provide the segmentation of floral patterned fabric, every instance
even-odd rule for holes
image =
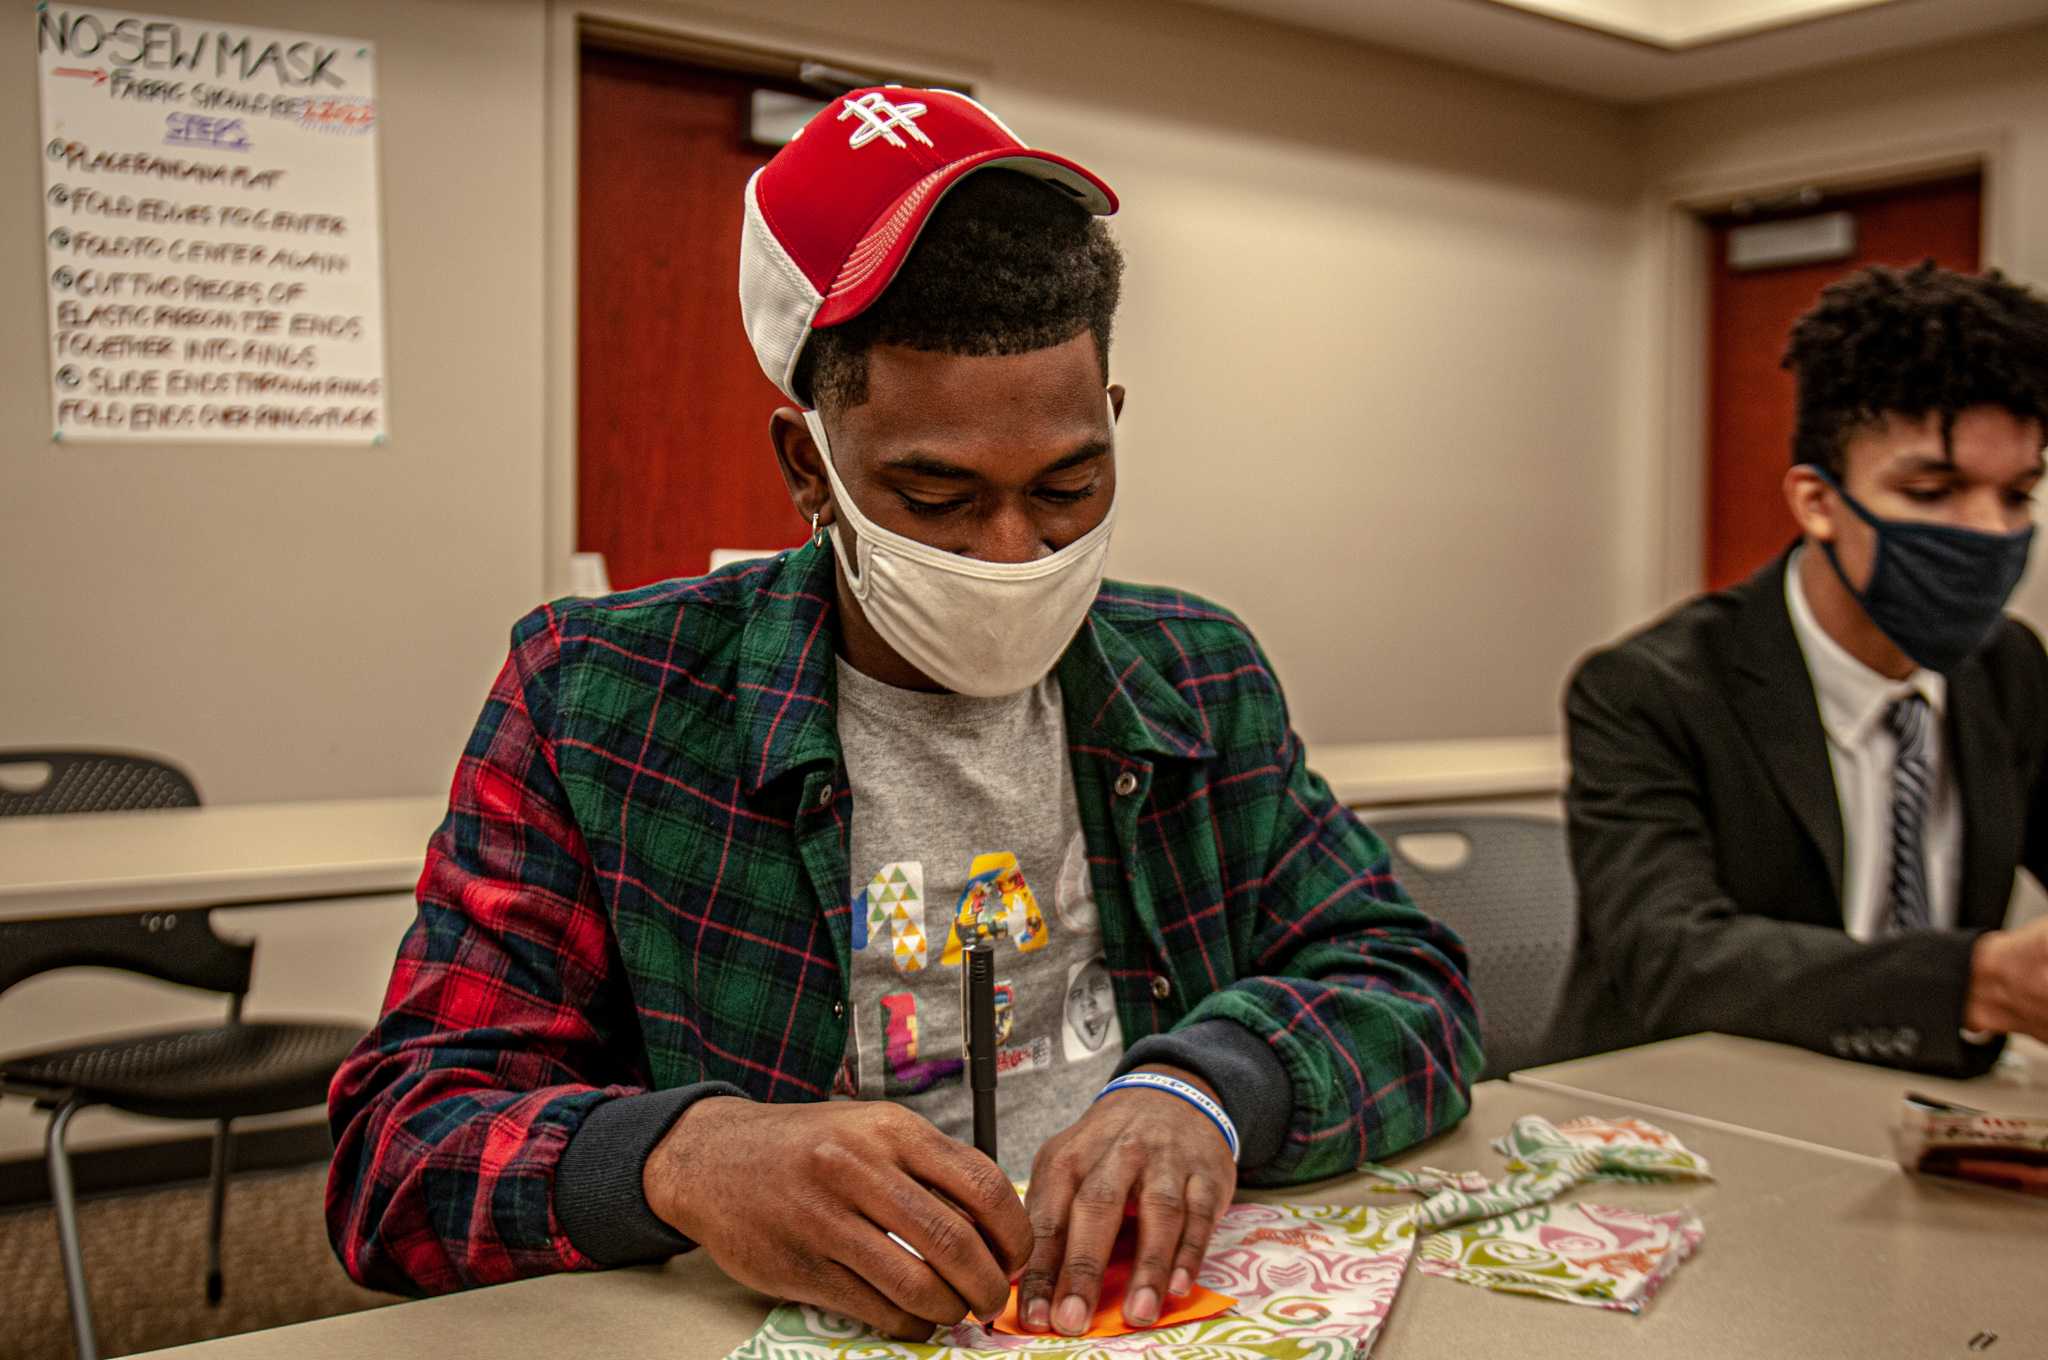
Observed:
[[[1238,1203],[1221,1220],[1198,1283],[1239,1300],[1227,1315],[1115,1337],[1013,1336],[986,1330],[970,1318],[926,1343],[900,1343],[806,1305],[784,1304],[727,1360],[965,1360],[978,1352],[1018,1352],[1024,1360],[1105,1360],[1137,1354],[1199,1356],[1206,1360],[1349,1360],[1366,1355],[1391,1308],[1412,1256],[1426,1273],[1493,1289],[1636,1314],[1700,1244],[1705,1231],[1691,1210],[1654,1213],[1555,1200],[1589,1181],[1674,1182],[1710,1180],[1710,1165],[1666,1131],[1642,1121],[1584,1118],[1560,1124],[1525,1116],[1493,1145],[1507,1160],[1507,1176],[1494,1182],[1480,1172],[1362,1166],[1379,1191],[1415,1199],[1362,1206]]]
[[[1498,1182],[1424,1168],[1416,1172],[1365,1168],[1386,1187],[1426,1195],[1418,1211],[1422,1272],[1494,1289],[1637,1314],[1700,1244],[1705,1230],[1691,1210],[1657,1214],[1585,1204],[1555,1204],[1558,1196],[1590,1180],[1657,1182],[1711,1180],[1710,1164],[1666,1131],[1641,1120],[1581,1118],[1557,1126],[1534,1116],[1521,1119],[1494,1146],[1507,1160],[1509,1175]]]
[[[1473,1223],[1427,1237],[1418,1254],[1423,1272],[1496,1290],[1639,1314],[1662,1285],[1695,1250],[1705,1234],[1699,1218],[1689,1210],[1654,1213],[1576,1203],[1552,1204]]]
[[[1032,1360],[1091,1360],[1147,1354],[1198,1354],[1206,1360],[1344,1360],[1365,1354],[1392,1305],[1414,1247],[1414,1208],[1404,1205],[1356,1207],[1239,1203],[1225,1213],[1198,1279],[1203,1286],[1236,1297],[1238,1305],[1229,1315],[1111,1338],[1021,1337],[991,1332],[971,1319],[945,1331],[930,1344],[887,1341],[863,1327],[804,1305],[784,1304],[727,1360],[965,1360],[976,1353],[1014,1351]]]

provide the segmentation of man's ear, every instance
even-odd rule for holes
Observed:
[[[1789,468],[1782,481],[1782,490],[1788,508],[1803,534],[1819,542],[1834,542],[1836,535],[1833,500],[1827,482],[1810,466],[1801,464]]]
[[[771,418],[771,439],[778,465],[797,511],[808,529],[813,515],[817,515],[820,526],[833,522],[835,515],[830,484],[820,453],[801,412],[796,407],[777,408]]]
[[[1124,407],[1126,389],[1120,384],[1111,384],[1107,389],[1114,418],[1120,420]]]

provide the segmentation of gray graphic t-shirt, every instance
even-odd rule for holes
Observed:
[[[853,797],[850,1034],[834,1095],[902,1102],[962,1142],[972,1140],[971,1102],[962,1064],[961,945],[960,917],[998,924],[996,979],[999,1161],[1012,1177],[1024,1177],[1041,1142],[1074,1122],[1113,1073],[1124,1047],[1107,973],[1068,756],[1060,689],[1052,676],[1020,694],[991,699],[894,689],[858,672],[838,662],[838,729]]]

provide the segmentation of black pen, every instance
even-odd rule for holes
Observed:
[[[994,1000],[994,939],[982,935],[966,947],[963,974],[963,1035],[968,1081],[972,1093],[974,1146],[992,1160],[997,1159],[996,1097],[997,1075]]]

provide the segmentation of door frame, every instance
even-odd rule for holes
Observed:
[[[1620,503],[1648,506],[1635,576],[1639,598],[1629,601],[1631,619],[1647,618],[1703,590],[1707,456],[1706,440],[1709,284],[1703,256],[1709,233],[1702,217],[1744,198],[1769,198],[1812,185],[1829,194],[1887,188],[1975,173],[1981,176],[1980,260],[1986,269],[2005,263],[2017,238],[2016,202],[2008,181],[2011,129],[2000,126],[1968,129],[1909,143],[1891,143],[1805,157],[1763,161],[1665,181],[1653,188],[1647,215],[1650,291],[1647,433],[1652,457],[1642,460],[1642,485],[1622,487]]]
[[[544,94],[543,346],[544,402],[541,577],[550,598],[570,592],[569,562],[577,537],[579,111],[581,54],[586,41],[748,74],[788,74],[808,60],[852,71],[885,71],[908,83],[970,91],[989,73],[982,63],[947,56],[849,44],[836,37],[793,41],[788,29],[765,22],[754,26],[729,16],[712,17],[658,0],[618,3],[549,0],[546,19]]]

